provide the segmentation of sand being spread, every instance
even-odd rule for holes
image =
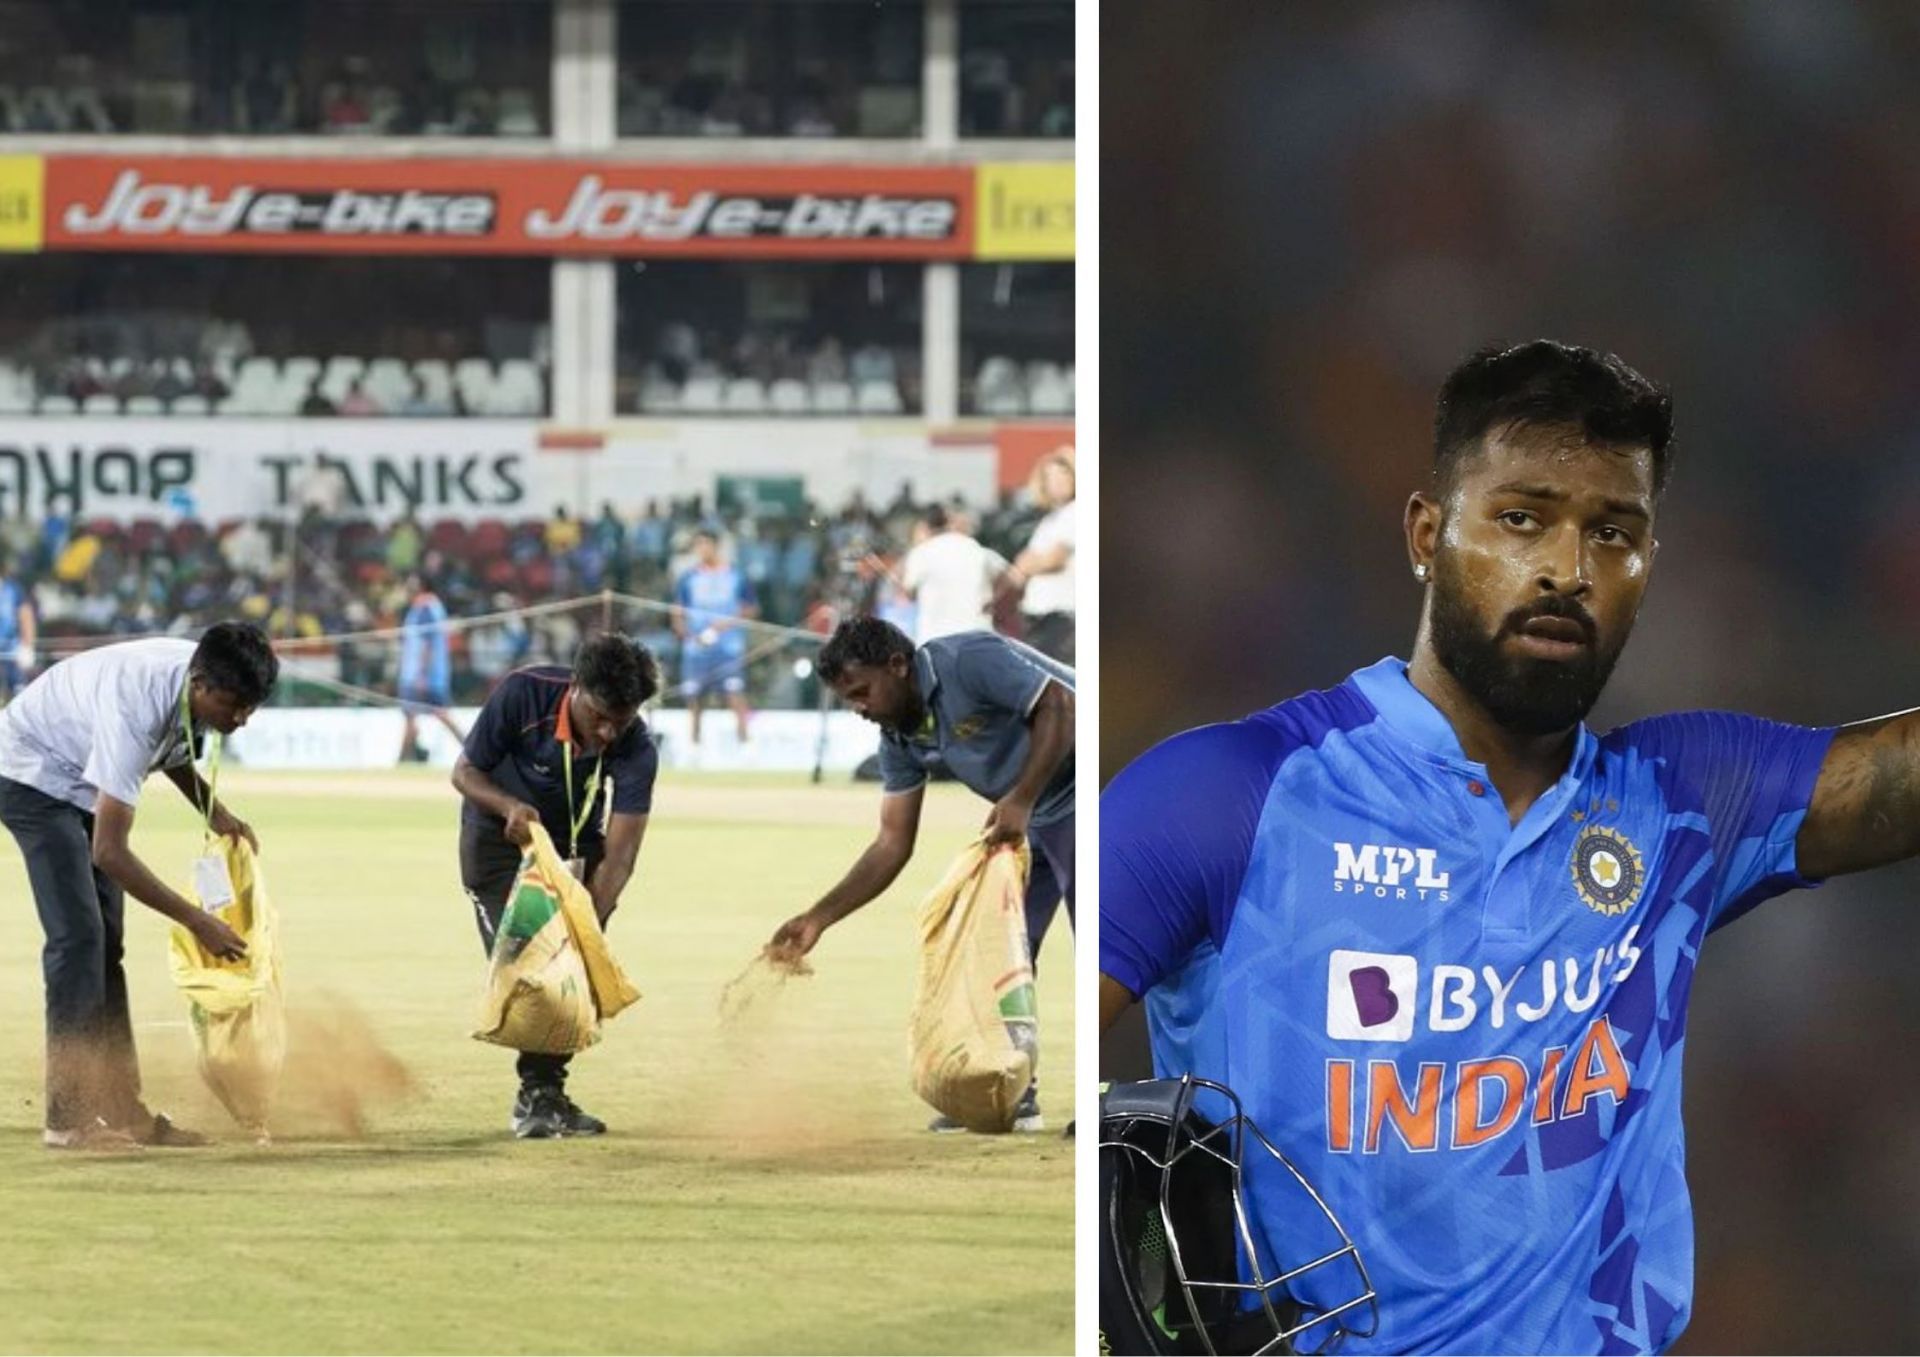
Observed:
[[[324,992],[305,994],[288,1008],[288,1053],[270,1123],[275,1133],[338,1135],[356,1139],[367,1135],[372,1117],[416,1095],[419,1087],[409,1067],[387,1048],[361,1012],[346,999]]]

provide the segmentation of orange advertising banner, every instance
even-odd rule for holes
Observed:
[[[975,173],[968,167],[647,165],[628,162],[502,158],[387,159],[53,155],[44,159],[42,248],[56,250],[391,254],[396,253],[796,259],[963,259],[975,245]]]

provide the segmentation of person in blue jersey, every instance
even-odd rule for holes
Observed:
[[[32,676],[37,640],[37,618],[24,582],[11,564],[0,564],[0,704],[8,701],[25,686]]]
[[[672,626],[682,645],[681,695],[689,707],[691,741],[700,742],[701,713],[707,693],[720,692],[734,711],[739,741],[746,743],[748,736],[750,713],[746,695],[747,635],[742,623],[758,615],[757,596],[745,573],[722,557],[717,531],[702,526],[694,535],[695,565],[682,574],[676,584]]]
[[[1030,954],[1035,957],[1063,898],[1071,917],[1074,904],[1074,670],[1023,644],[987,631],[964,632],[916,645],[899,627],[873,616],[841,623],[819,653],[815,669],[841,700],[882,730],[880,760],[884,791],[878,834],[844,877],[810,908],[779,927],[769,946],[791,957],[805,956],[825,930],[883,893],[909,862],[916,844],[922,802],[930,770],[942,768],[992,805],[982,832],[990,843],[1027,841],[1032,857],[1024,913]],[[1015,1130],[1038,1131],[1045,1127],[1034,1087],[1029,1087],[1016,1110]],[[959,1124],[940,1117],[929,1129],[959,1131]]]
[[[453,770],[452,783],[463,798],[458,861],[483,946],[490,953],[535,822],[543,825],[575,875],[586,885],[602,925],[609,920],[633,874],[650,812],[659,756],[640,709],[659,689],[658,666],[648,649],[622,635],[603,632],[582,643],[571,667],[544,665],[515,670],[499,682],[477,717]],[[602,1134],[607,1125],[574,1102],[565,1091],[571,1057],[522,1051],[516,1065],[520,1083],[509,1124],[517,1138],[542,1139]]]
[[[442,599],[416,575],[410,575],[405,583],[409,604],[402,620],[397,682],[404,718],[400,762],[424,761],[427,755],[417,742],[417,719],[424,715],[437,720],[459,742],[466,737],[449,715],[451,671],[449,613]]]
[[[1424,598],[1410,661],[1392,658],[1241,721],[1195,729],[1158,744],[1119,774],[1102,796],[1100,977],[1102,1027],[1143,996],[1158,1075],[1192,1073],[1228,1085],[1352,1232],[1379,1293],[1379,1326],[1347,1352],[1636,1353],[1666,1350],[1686,1326],[1692,1297],[1693,1223],[1684,1166],[1680,1076],[1691,981],[1705,936],[1780,893],[1920,854],[1920,711],[1821,730],[1717,711],[1666,715],[1596,735],[1583,723],[1628,640],[1654,565],[1656,508],[1672,462],[1670,394],[1613,356],[1545,341],[1472,355],[1439,391],[1431,487],[1411,497],[1404,523],[1410,571]],[[1262,1244],[1283,1256],[1316,1228],[1263,1155],[1246,1179]],[[1309,1279],[1295,1299],[1330,1304]]]

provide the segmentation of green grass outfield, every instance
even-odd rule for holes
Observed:
[[[805,906],[852,861],[878,819],[878,789],[767,777],[663,777],[637,874],[609,936],[645,997],[576,1062],[571,1091],[614,1128],[600,1141],[514,1142],[506,1132],[513,1054],[470,1039],[486,966],[455,863],[456,800],[439,773],[275,775],[228,769],[221,792],[261,835],[263,871],[282,918],[289,1007],[313,1016],[349,1004],[414,1075],[416,1096],[372,1113],[359,1140],[298,1098],[272,1147],[252,1146],[201,1087],[158,916],[129,901],[128,974],[149,1103],[222,1138],[217,1148],[108,1157],[59,1154],[40,1147],[43,1016],[38,927],[15,844],[0,834],[0,1347],[8,1352],[1070,1352],[1073,1344],[1072,1143],[1047,1136],[932,1136],[906,1080],[905,1031],[915,972],[914,906],[985,815],[985,803],[950,785],[930,789],[917,857],[890,893],[829,933],[814,954],[817,974],[767,996],[744,1023],[722,1026],[718,996],[779,922]],[[1043,1103],[1053,1132],[1072,1115],[1071,936],[1062,916],[1042,957]],[[149,782],[134,845],[160,871],[185,879],[198,827],[173,787]],[[323,1057],[330,1082],[361,1063],[351,1042]]]

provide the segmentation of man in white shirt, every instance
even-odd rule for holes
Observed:
[[[1071,665],[1075,654],[1075,593],[1076,587],[1075,474],[1072,447],[1064,447],[1042,459],[1033,472],[1032,488],[1036,501],[1048,510],[1013,564],[1012,578],[1025,581],[1022,605],[1028,643],[1050,657]]]
[[[902,565],[901,584],[918,605],[914,640],[917,645],[941,636],[993,627],[991,613],[995,585],[1009,568],[1007,560],[960,530],[944,507],[935,504],[922,517],[924,535],[907,554]]]
[[[199,643],[162,637],[108,645],[73,656],[45,671],[0,713],[0,819],[19,844],[46,939],[43,958],[47,1008],[47,1107],[43,1142],[52,1149],[199,1145],[206,1142],[143,1105],[122,960],[125,893],[188,929],[210,952],[227,959],[245,956],[244,941],[218,917],[172,889],[132,852],[128,842],[143,781],[159,769],[206,815],[211,832],[258,843],[251,829],[217,802],[193,764],[195,745],[208,730],[231,735],[268,698],[278,677],[278,662],[263,632],[245,623],[225,622],[210,628]]]

